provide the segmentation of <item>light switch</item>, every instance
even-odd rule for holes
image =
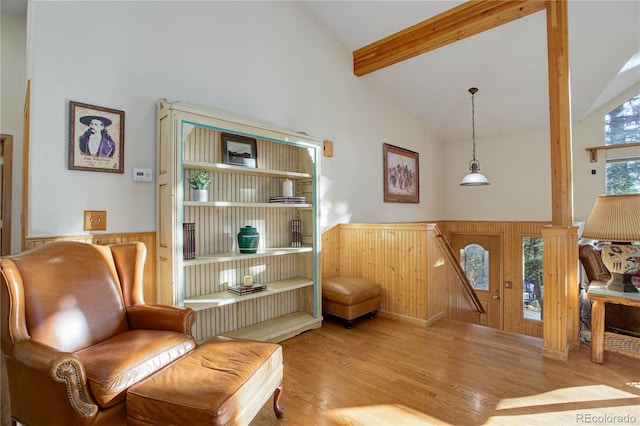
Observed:
[[[106,230],[107,224],[107,211],[84,211],[84,229],[89,231],[94,230]]]

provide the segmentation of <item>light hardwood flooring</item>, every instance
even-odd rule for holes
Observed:
[[[250,425],[413,425],[442,424],[463,425],[508,424],[529,425],[640,424],[640,360],[606,351],[603,365],[590,363],[590,346],[582,343],[579,350],[570,351],[568,363],[541,357],[542,340],[451,320],[440,320],[429,327],[379,316],[374,319],[361,319],[350,331],[334,320],[326,318],[322,328],[305,333],[283,342],[285,368],[284,392],[280,402],[285,411],[283,419],[276,420],[269,400]]]

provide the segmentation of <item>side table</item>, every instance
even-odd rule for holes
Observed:
[[[591,281],[587,294],[587,298],[593,301],[591,317],[591,361],[595,363],[602,363],[604,357],[605,337],[605,303],[611,303],[632,306],[640,308],[640,293],[611,291],[606,288],[606,282],[602,281]],[[627,343],[634,344],[640,344],[640,338],[621,335],[615,339],[620,339]],[[635,357],[639,357],[638,353],[628,352],[621,350],[616,350],[617,352],[626,353]],[[614,335],[614,333],[606,333],[608,335]]]

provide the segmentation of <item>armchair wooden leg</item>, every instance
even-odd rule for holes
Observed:
[[[283,391],[283,384],[280,384],[276,389],[274,392],[274,397],[273,404],[274,412],[277,418],[280,419],[283,417],[284,413],[284,409],[279,405],[279,401]]]

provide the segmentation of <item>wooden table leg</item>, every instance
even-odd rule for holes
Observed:
[[[591,361],[595,363],[603,363],[604,349],[605,315],[604,302],[600,300],[594,300],[592,305],[591,318]]]

